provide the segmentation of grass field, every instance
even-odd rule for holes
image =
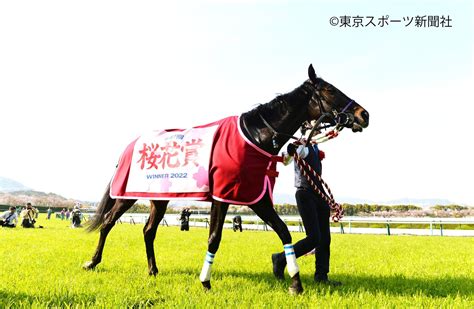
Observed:
[[[272,277],[270,254],[283,248],[274,232],[251,232],[235,233],[230,230],[224,230],[223,241],[214,261],[211,292],[204,292],[198,278],[206,250],[208,229],[192,228],[190,232],[180,232],[177,227],[160,227],[155,242],[159,274],[156,278],[147,276],[147,266],[141,225],[118,224],[112,231],[106,244],[102,263],[93,271],[88,272],[81,269],[82,264],[91,257],[98,239],[98,233],[85,233],[83,229],[71,229],[66,221],[55,219],[47,221],[40,217],[38,224],[44,225],[44,229],[0,229],[1,244],[0,249],[2,279],[0,283],[0,308],[19,307],[64,307],[68,308],[87,307],[117,308],[154,306],[159,307],[270,307],[274,308],[307,307],[338,308],[371,307],[397,308],[413,307],[474,308],[474,238],[403,236],[347,235],[333,235],[330,277],[344,283],[343,287],[331,288],[315,285],[312,280],[314,271],[314,256],[305,256],[298,260],[305,292],[298,296],[291,296],[286,292],[290,281],[280,282]],[[303,233],[293,233],[294,241],[303,238]]]

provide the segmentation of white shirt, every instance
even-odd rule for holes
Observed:
[[[0,217],[6,221],[8,217],[8,219],[7,224],[11,225],[14,224],[16,225],[18,220],[17,219],[18,216],[16,212],[13,213],[13,214],[8,210],[9,211],[5,211]]]

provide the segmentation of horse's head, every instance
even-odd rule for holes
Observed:
[[[330,113],[336,116],[338,113],[340,117],[347,117],[344,121],[347,127],[351,128],[353,132],[360,132],[369,125],[369,113],[361,106],[338,89],[331,84],[316,76],[315,70],[311,64],[308,69],[309,78],[315,89],[309,104],[309,108],[308,112],[310,120],[318,119],[323,113]]]

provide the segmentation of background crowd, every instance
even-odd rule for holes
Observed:
[[[7,228],[15,228],[19,224],[24,228],[34,228],[39,214],[39,210],[30,203],[28,203],[20,209],[20,207],[11,206],[7,211],[3,212],[0,216],[0,226]],[[68,209],[63,208],[60,213],[56,213],[56,217],[60,218],[62,220],[71,220],[71,226],[76,228],[77,227],[81,227],[81,223],[83,219],[83,217],[78,205],[75,205],[72,211]],[[48,208],[46,212],[46,219],[50,221],[53,211],[51,208]],[[43,228],[43,226],[39,225],[38,228]]]

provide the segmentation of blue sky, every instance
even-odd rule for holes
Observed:
[[[337,198],[354,198],[380,202],[400,198],[443,198],[458,203],[474,205],[471,182],[474,152],[471,147],[473,104],[471,93],[473,82],[473,3],[469,1],[237,1],[175,1],[171,2],[93,1],[70,2],[58,1],[0,2],[0,120],[2,147],[0,154],[0,175],[15,179],[35,189],[84,200],[99,200],[123,149],[133,138],[151,129],[194,126],[250,110],[257,104],[270,101],[276,94],[292,90],[306,79],[307,66],[312,63],[319,74],[366,108],[371,113],[371,125],[361,134],[344,133],[337,139],[320,147],[327,152],[323,175]],[[388,16],[396,20],[419,15],[450,16],[452,28],[427,28],[405,27],[404,22],[383,27],[345,28],[330,26],[329,18],[344,16]],[[276,192],[292,194],[292,169],[279,167],[282,173],[277,182]]]

